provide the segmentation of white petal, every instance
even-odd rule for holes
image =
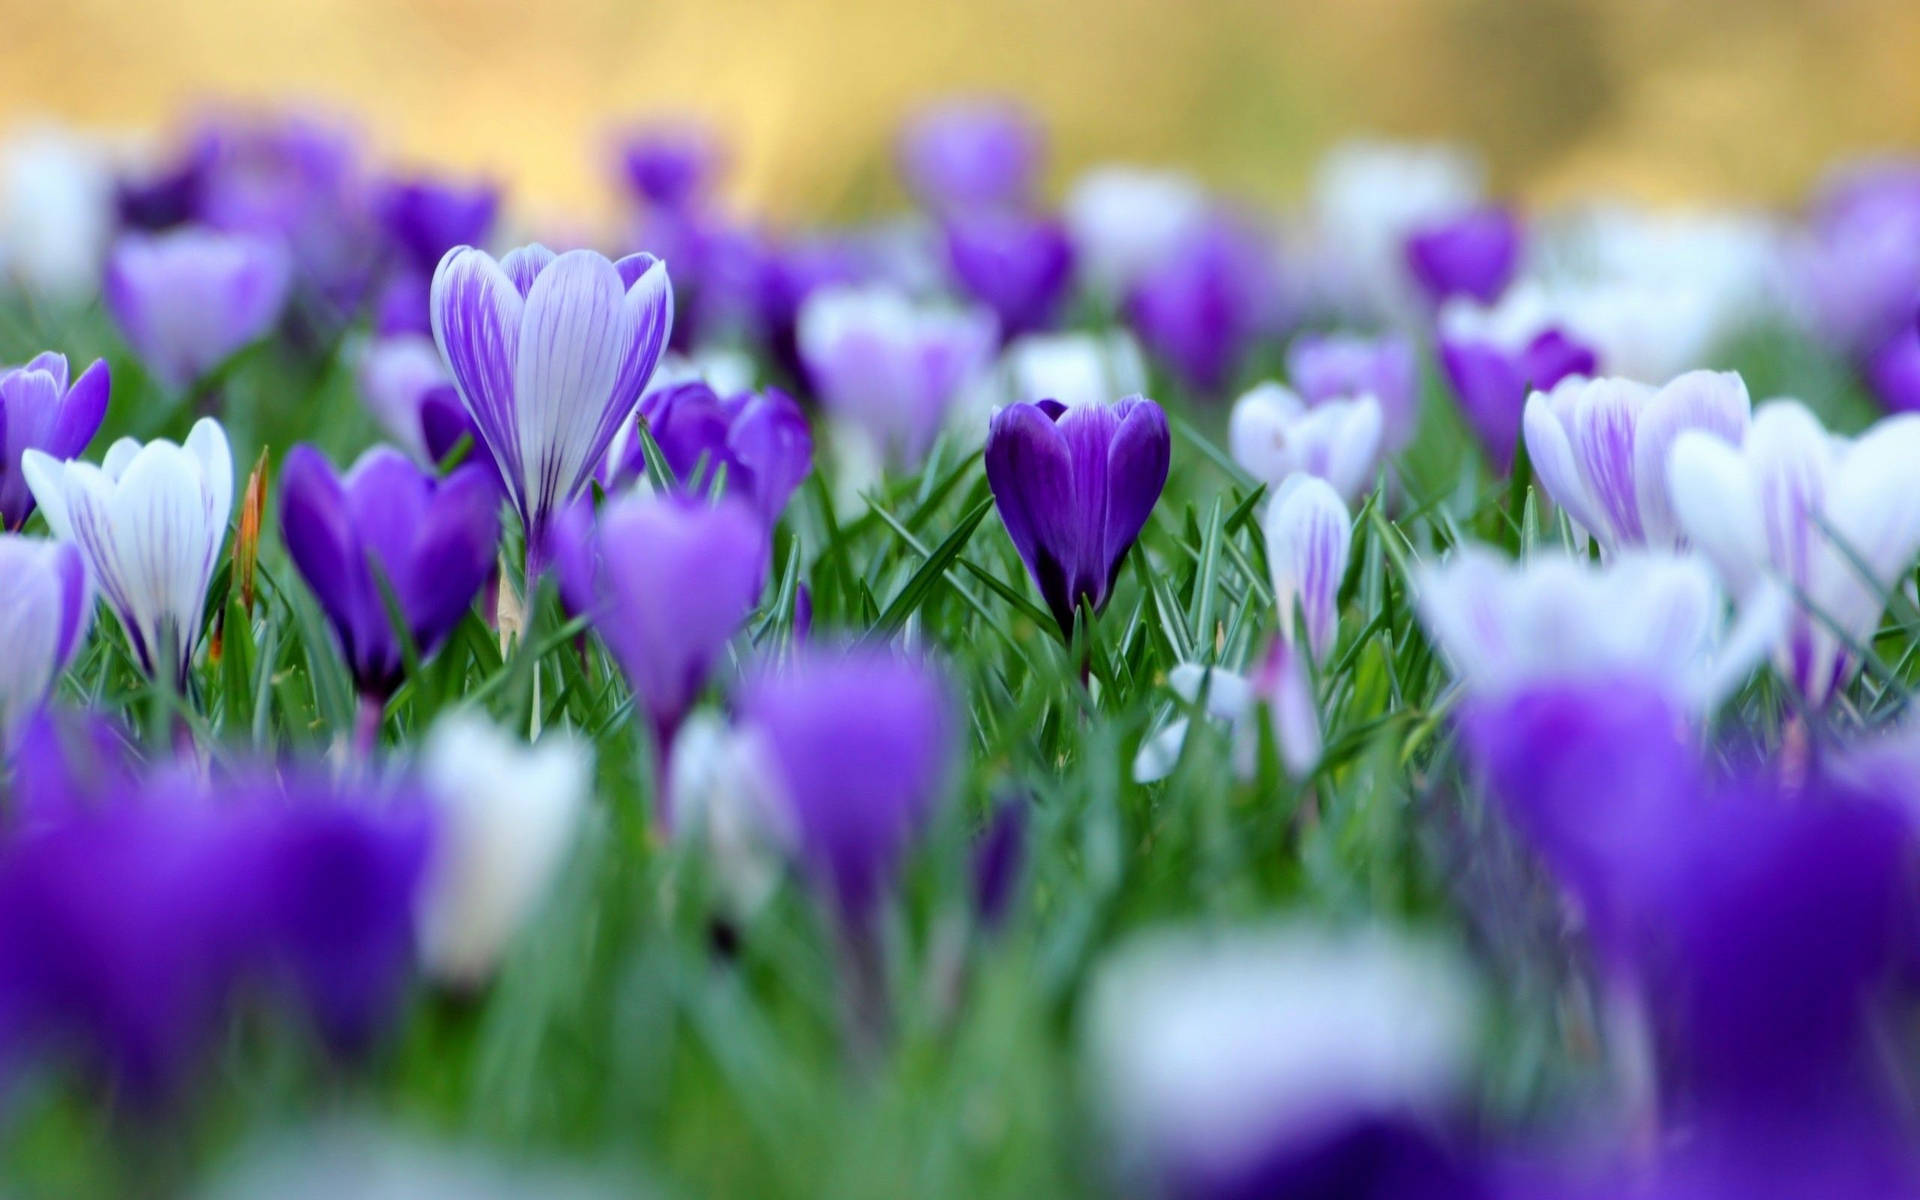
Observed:
[[[1229,449],[1235,461],[1258,481],[1275,488],[1292,472],[1299,469],[1299,455],[1292,439],[1293,424],[1305,413],[1305,406],[1293,391],[1281,384],[1269,381],[1250,390],[1236,401],[1230,417],[1228,436]]]
[[[529,514],[544,512],[567,497],[580,476],[594,465],[587,460],[614,391],[623,361],[635,337],[633,309],[626,304],[626,290],[612,264],[597,254],[576,250],[559,256],[536,277],[525,301],[514,378],[516,437],[521,452],[523,495]]]
[[[1692,371],[1669,382],[1642,410],[1636,430],[1634,449],[1635,477],[1640,518],[1647,543],[1656,546],[1676,546],[1683,536],[1670,501],[1667,467],[1672,445],[1682,432],[1691,429],[1716,435],[1733,445],[1740,445],[1751,422],[1751,404],[1743,379],[1735,372]]]
[[[1547,496],[1562,508],[1580,528],[1590,534],[1603,529],[1575,459],[1569,434],[1551,395],[1537,391],[1531,394],[1523,410],[1523,434],[1533,472]],[[1563,382],[1554,390],[1585,385],[1584,379],[1570,379]]]
[[[1668,456],[1667,476],[1673,515],[1688,540],[1712,562],[1730,591],[1737,596],[1745,595],[1762,577],[1769,567],[1767,531],[1762,519],[1759,487],[1742,452],[1709,433],[1688,430],[1677,437]]]
[[[195,422],[183,446],[198,465],[202,476],[209,526],[224,531],[231,517],[232,501],[235,480],[232,456],[228,438],[219,422],[209,417],[204,417]]]
[[[1156,782],[1167,777],[1178,763],[1190,723],[1187,717],[1177,717],[1162,730],[1142,743],[1133,763],[1132,776],[1136,783]]]

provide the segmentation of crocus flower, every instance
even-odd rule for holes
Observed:
[[[0,645],[7,647],[4,669],[0,669],[0,744],[8,740],[19,722],[47,697],[59,673],[67,666],[83,640],[92,619],[93,598],[80,552],[71,545],[0,532]]]
[[[1778,400],[1761,406],[1738,447],[1712,434],[1689,430],[1675,441],[1668,462],[1669,495],[1680,529],[1713,563],[1731,593],[1742,597],[1776,582],[1787,589],[1799,604],[1776,649],[1776,666],[1812,704],[1821,705],[1845,681],[1855,664],[1852,647],[1870,644],[1887,596],[1920,552],[1920,494],[1908,478],[1920,449],[1920,416],[1886,417],[1856,440],[1830,435],[1798,401]]]
[[[1440,360],[1462,412],[1487,458],[1501,473],[1509,469],[1521,432],[1524,407],[1531,390],[1549,390],[1569,375],[1595,375],[1598,361],[1593,350],[1550,322],[1554,319],[1540,307],[1542,302],[1524,292],[1510,296],[1498,309],[1482,311],[1457,300],[1440,310]]]
[[[1920,175],[1909,163],[1871,162],[1845,167],[1829,180],[1816,198],[1805,235],[1795,246],[1791,259],[1801,317],[1831,348],[1852,357],[1867,354],[1913,322],[1916,305],[1920,303]]]
[[[526,923],[561,868],[585,809],[591,783],[592,751],[584,742],[563,733],[551,733],[530,748],[473,712],[458,710],[437,719],[424,744],[421,773],[439,819],[417,906],[416,927],[419,954],[427,975],[454,987],[471,987],[485,980],[501,959],[515,933]]]
[[[1222,668],[1183,662],[1168,671],[1168,685],[1188,705],[1204,704],[1205,715],[1228,726],[1231,763],[1236,778],[1252,781],[1257,771],[1261,729],[1254,718],[1264,703],[1283,767],[1296,779],[1306,777],[1318,763],[1323,749],[1318,708],[1307,671],[1306,660],[1286,639],[1276,637],[1250,677]],[[1132,765],[1135,782],[1154,782],[1169,776],[1178,764],[1191,724],[1185,715],[1175,717],[1162,730],[1143,742]]]
[[[1123,562],[1156,503],[1169,473],[1171,434],[1163,411],[1151,400],[1132,395],[1112,404],[1067,408],[1054,401],[1012,405],[994,415],[985,448],[986,476],[1007,531],[1065,637],[1071,637],[1077,609],[1084,599],[1097,612],[1104,608]]]
[[[982,927],[990,931],[1003,925],[1018,889],[1026,851],[1026,814],[1029,801],[1018,795],[1002,798],[996,805],[986,828],[976,841],[972,857],[972,895],[975,917]]]
[[[1765,654],[1786,614],[1777,592],[1753,595],[1730,630],[1724,619],[1725,601],[1708,568],[1698,559],[1662,551],[1626,550],[1603,566],[1556,554],[1540,554],[1516,564],[1485,548],[1468,543],[1442,564],[1421,569],[1415,580],[1418,611],[1430,635],[1470,694],[1502,695],[1557,681],[1642,679],[1679,712],[1707,711],[1743,680]]]
[[[1228,444],[1235,461],[1257,480],[1275,489],[1296,472],[1325,480],[1346,501],[1356,500],[1371,489],[1379,469],[1384,425],[1379,402],[1369,395],[1332,400],[1309,407],[1293,390],[1269,380],[1244,393],[1235,404],[1229,422]]]
[[[634,690],[640,707],[651,717],[658,753],[664,757],[673,745],[675,731],[705,684],[714,664],[752,610],[760,594],[768,563],[769,545],[762,521],[745,502],[727,496],[713,505],[692,498],[630,494],[613,502],[601,513],[588,566],[592,591],[580,597],[581,583],[574,583],[575,602],[587,603],[597,628]]]
[[[989,207],[1018,207],[1029,201],[1036,186],[1045,148],[1042,133],[1025,109],[1009,100],[981,99],[948,101],[918,114],[903,128],[898,147],[899,169],[909,188],[925,207],[940,212]]]
[[[291,264],[283,245],[263,237],[190,228],[157,235],[127,234],[120,239],[109,256],[102,298],[124,337],[153,376],[170,390],[183,391],[273,328],[286,302],[291,280]]]
[[[498,262],[482,251],[464,247],[450,251],[435,271],[431,300],[433,332],[463,401],[496,462],[525,528],[530,581],[545,563],[548,526],[556,510],[582,493],[620,425],[629,419],[667,343],[674,309],[666,265],[644,253],[615,262],[584,249],[558,255],[537,244],[514,251]]]
[[[682,119],[654,123],[622,133],[616,151],[620,175],[634,197],[655,209],[679,211],[698,207],[722,172],[726,157],[724,148],[714,131],[698,121]]]
[[[343,479],[312,446],[296,446],[289,452],[282,471],[282,529],[288,551],[332,624],[359,692],[373,702],[384,701],[402,681],[405,663],[399,633],[388,607],[390,595],[401,626],[422,657],[431,655],[465,614],[492,569],[499,538],[497,491],[484,468],[470,463],[457,468],[444,480],[437,480],[390,447],[376,447],[363,454]]]
[[[423,176],[386,179],[374,192],[373,207],[387,241],[408,270],[430,275],[448,251],[457,247],[483,244],[492,230],[500,201],[499,187],[487,180],[452,180]]]
[[[737,703],[741,722],[765,747],[803,870],[835,912],[849,927],[864,928],[888,893],[913,842],[930,819],[943,788],[951,755],[952,715],[942,675],[929,664],[880,650],[809,646],[780,668],[765,670],[748,684]]]
[[[216,421],[206,417],[196,422],[184,444],[159,439],[143,445],[129,437],[113,443],[100,466],[82,462],[62,462],[39,450],[27,450],[21,464],[29,486],[56,537],[79,546],[94,584],[112,606],[143,669],[152,677],[183,688],[200,638],[206,595],[231,516],[234,470],[226,433]]]
[[[1074,185],[1065,202],[1064,213],[1082,272],[1094,290],[1113,301],[1124,298],[1143,277],[1165,266],[1208,220],[1213,203],[1199,183],[1187,175],[1114,165],[1090,171]]]
[[[1304,626],[1308,653],[1316,660],[1323,660],[1331,649],[1338,625],[1338,594],[1348,566],[1354,522],[1345,504],[1325,481],[1310,475],[1297,475],[1283,483],[1274,496],[1262,521],[1283,639],[1292,642],[1297,612]]]
[[[1548,392],[1535,391],[1524,409],[1523,430],[1530,461],[1545,493],[1608,552],[1635,543],[1677,549],[1684,541],[1668,497],[1666,461],[1675,439],[1687,430],[1700,430],[1737,446],[1749,426],[1751,403],[1740,375],[1695,370],[1658,388],[1614,378],[1564,380]]]
[[[1383,451],[1389,454],[1398,453],[1411,443],[1419,425],[1420,375],[1413,343],[1402,337],[1389,335],[1371,339],[1350,335],[1301,336],[1289,346],[1286,358],[1287,377],[1293,388],[1312,406],[1334,399],[1372,396],[1380,406],[1383,428]]]
[[[995,312],[1003,340],[1054,326],[1072,278],[1073,249],[1063,225],[1054,220],[1011,212],[987,211],[962,213],[949,218],[944,226],[948,268],[963,291]]]
[[[67,357],[50,351],[39,355],[22,368],[0,369],[0,529],[19,530],[34,510],[34,500],[20,467],[22,456],[29,449],[42,451],[56,459],[73,459],[86,448],[105,416],[110,390],[110,374],[105,360],[97,360],[70,383]]]
[[[1486,305],[1496,301],[1513,277],[1520,253],[1521,232],[1518,218],[1506,207],[1480,208],[1413,232],[1406,242],[1407,261],[1415,277],[1431,300],[1437,303],[1463,295]]]
[[[904,468],[917,465],[925,456],[962,391],[986,370],[997,340],[994,318],[984,310],[955,310],[917,305],[899,292],[883,288],[834,288],[816,291],[801,308],[797,331],[799,353],[820,402],[829,413],[856,426],[893,465]]]
[[[1146,365],[1137,341],[1122,329],[1114,329],[1102,335],[1082,332],[1027,335],[1007,345],[1000,368],[1004,377],[1003,403],[1034,403],[1050,399],[1070,407],[1104,403],[1112,396],[1142,393],[1146,386]]]
[[[1458,148],[1443,144],[1401,144],[1357,140],[1335,147],[1322,159],[1313,181],[1312,212],[1317,235],[1338,261],[1362,300],[1379,316],[1406,319],[1420,311],[1405,253],[1406,240],[1417,232],[1471,212],[1481,204],[1485,170],[1477,160]]]
[[[1465,1094],[1476,1036],[1479,995],[1463,962],[1438,943],[1381,927],[1341,933],[1298,924],[1211,931],[1161,930],[1138,935],[1097,968],[1086,1007],[1084,1043],[1089,1091],[1103,1110],[1125,1190],[1149,1189],[1178,1197],[1301,1196],[1470,1196],[1461,1179],[1467,1169],[1422,1126],[1445,1116]]]
[[[1271,328],[1279,300],[1271,246],[1257,231],[1228,216],[1217,213],[1190,231],[1164,263],[1137,278],[1125,304],[1129,322],[1150,352],[1165,362],[1189,388],[1204,396],[1215,396],[1231,385],[1255,337]]]
[[[705,382],[696,380],[650,391],[642,400],[639,415],[677,481],[691,494],[704,495],[719,471],[725,470],[725,491],[746,501],[769,527],[777,522],[789,499],[811,469],[813,444],[807,417],[794,399],[776,387],[758,393],[742,390],[723,399]],[[623,426],[609,447],[603,472],[609,491],[621,490],[646,476],[643,444],[631,424]]]

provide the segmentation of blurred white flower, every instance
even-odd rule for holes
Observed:
[[[757,912],[778,885],[792,841],[790,823],[776,776],[753,732],[736,729],[714,714],[699,711],[683,724],[672,746],[668,789],[673,809],[672,829],[675,840],[698,848],[708,862],[724,906],[737,918],[745,919]]]
[[[1371,395],[1329,400],[1309,407],[1296,392],[1280,383],[1269,381],[1258,385],[1238,398],[1231,413],[1228,437],[1232,457],[1257,480],[1275,489],[1296,473],[1323,479],[1343,501],[1354,502],[1371,489],[1379,469],[1385,433],[1381,403]]]
[[[1355,140],[1332,148],[1321,161],[1313,182],[1312,202],[1317,233],[1323,250],[1333,256],[1377,312],[1392,319],[1405,319],[1420,311],[1420,303],[1405,256],[1405,243],[1412,233],[1477,207],[1484,194],[1484,168],[1468,151],[1452,145]]]
[[[101,142],[57,125],[40,125],[17,132],[0,148],[0,272],[11,276],[31,291],[67,304],[85,299],[98,289],[105,252],[115,221],[110,150]]]
[[[1176,172],[1112,164],[1088,171],[1073,185],[1062,210],[1076,251],[1078,271],[1092,290],[1111,299],[1119,299],[1144,275],[1158,268],[1207,220],[1212,204],[1204,188],[1192,177]]]
[[[1002,359],[1003,386],[1000,403],[1010,404],[1053,399],[1069,407],[1107,403],[1124,396],[1146,392],[1146,365],[1139,345],[1125,329],[1115,329],[1103,334],[1083,333],[1028,334],[1007,346]]]

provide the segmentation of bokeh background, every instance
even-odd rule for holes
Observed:
[[[903,110],[952,89],[1004,91],[1029,101],[1050,123],[1060,177],[1096,160],[1122,158],[1185,165],[1253,199],[1292,194],[1323,147],[1353,132],[1466,138],[1483,148],[1500,189],[1535,200],[1592,190],[1651,198],[1792,198],[1835,155],[1920,145],[1920,5],[1910,0],[1012,0],[544,0],[62,0],[0,0],[0,127],[44,115],[109,129],[154,130],[208,98],[299,95],[356,111],[377,145],[393,155],[487,169],[509,184],[523,214],[602,216],[610,203],[599,146],[616,118],[685,111],[711,118],[737,148],[732,186],[741,204],[798,218],[869,210],[892,200],[886,141]]]

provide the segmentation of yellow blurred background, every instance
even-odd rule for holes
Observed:
[[[604,137],[616,120],[677,111],[710,117],[734,145],[733,191],[743,204],[796,218],[890,204],[889,136],[904,110],[953,88],[1010,93],[1031,103],[1050,124],[1056,181],[1092,161],[1115,158],[1180,164],[1256,199],[1296,192],[1319,149],[1350,133],[1460,137],[1481,146],[1502,189],[1544,199],[1585,188],[1657,198],[1741,196],[1789,199],[1834,155],[1920,143],[1920,5],[1911,0],[986,0],[899,3],[891,0],[189,0],[0,0],[0,127],[42,115],[116,129],[159,129],[193,102],[221,96],[301,96],[354,110],[384,153],[489,170],[508,182],[523,213],[603,217],[610,207]]]

